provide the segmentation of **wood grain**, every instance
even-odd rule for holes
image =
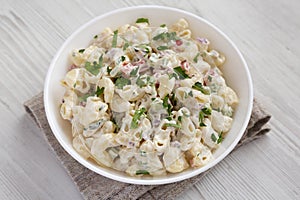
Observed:
[[[53,155],[44,139],[23,109],[22,103],[42,90],[45,76],[50,62],[55,53],[69,35],[81,25],[96,16],[117,8],[145,4],[155,4],[176,7],[189,11],[205,18],[213,23],[221,29],[233,40],[244,55],[251,71],[256,96],[273,116],[270,123],[272,130],[268,136],[245,146],[230,155],[220,164],[215,167],[203,180],[178,199],[300,199],[300,193],[300,112],[300,91],[298,87],[300,78],[300,36],[300,1],[295,0],[283,1],[235,0],[229,1],[214,0],[208,1],[201,0],[197,1],[146,0],[142,2],[135,0],[98,1],[94,0],[86,1],[79,0],[51,1],[0,0],[0,111],[0,144],[0,199],[81,199],[80,195],[60,164]]]

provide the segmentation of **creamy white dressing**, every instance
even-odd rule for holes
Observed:
[[[209,46],[210,42],[205,38],[192,38],[187,21],[181,19],[171,27],[150,27],[148,23],[127,24],[114,31],[107,28],[95,37],[90,46],[85,49],[76,49],[71,53],[72,65],[61,84],[67,89],[61,107],[61,116],[72,123],[73,146],[82,156],[95,160],[99,165],[113,168],[133,176],[148,175],[156,176],[168,173],[178,173],[189,167],[200,167],[208,163],[212,156],[213,150],[217,148],[225,135],[230,129],[234,112],[234,107],[238,102],[238,98],[234,91],[227,86],[219,68],[225,61],[225,57],[216,50],[210,50]]]

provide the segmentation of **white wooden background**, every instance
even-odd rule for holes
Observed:
[[[273,117],[270,122],[272,130],[267,136],[241,148],[226,158],[222,163],[217,166],[200,182],[182,195],[179,199],[300,199],[300,90],[299,86],[300,72],[300,0],[233,0],[229,1],[221,0],[192,0],[188,1],[156,0],[116,0],[112,1],[82,0],[47,1],[37,0],[0,0],[0,128],[0,199],[69,199],[76,200],[82,198],[66,173],[51,151],[40,132],[33,122],[25,113],[22,103],[42,90],[45,76],[50,62],[55,53],[69,35],[81,25],[96,16],[117,8],[145,4],[156,4],[176,7],[189,11],[205,18],[221,28],[237,45],[244,55],[249,65],[254,81],[255,96],[261,101]]]

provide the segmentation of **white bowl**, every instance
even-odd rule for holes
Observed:
[[[45,109],[48,121],[53,132],[58,141],[69,154],[80,163],[91,170],[106,177],[119,181],[128,183],[149,185],[156,184],[165,184],[183,180],[199,174],[207,170],[215,165],[231,152],[241,138],[250,118],[252,108],[253,92],[251,77],[246,63],[241,53],[229,38],[220,30],[209,22],[198,16],[182,10],[167,7],[157,6],[138,6],[136,7],[130,7],[113,11],[95,18],[82,26],[68,38],[59,50],[53,59],[47,75],[44,90],[44,99]],[[108,168],[101,167],[93,162],[83,158],[76,152],[72,146],[72,137],[70,123],[60,117],[59,108],[65,89],[59,83],[64,77],[70,64],[69,55],[74,48],[82,48],[87,47],[93,36],[100,32],[107,27],[114,29],[126,23],[133,23],[136,19],[142,17],[149,18],[151,26],[158,26],[161,24],[171,24],[175,22],[180,18],[185,18],[189,23],[194,36],[199,36],[208,38],[211,42],[211,47],[216,49],[225,54],[227,60],[225,64],[222,68],[227,84],[236,91],[240,101],[234,115],[234,121],[231,129],[219,148],[215,151],[214,156],[216,158],[203,167],[196,169],[191,168],[180,173],[174,174],[170,174],[160,177],[131,177],[124,173]]]

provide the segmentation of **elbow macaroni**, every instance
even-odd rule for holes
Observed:
[[[138,22],[133,25],[126,24],[113,31],[108,27],[95,36],[90,46],[84,49],[76,49],[72,51],[71,56],[72,66],[65,76],[61,83],[66,89],[60,109],[62,118],[71,122],[72,126],[73,147],[83,158],[95,160],[99,165],[123,171],[132,176],[150,175],[155,176],[163,175],[167,173],[178,173],[190,167],[200,167],[205,165],[213,159],[213,151],[218,147],[224,136],[230,130],[235,107],[238,103],[238,97],[232,88],[227,86],[219,68],[225,61],[225,56],[218,52],[209,48],[210,42],[204,38],[193,38],[188,22],[182,18],[171,26],[152,27],[146,22]]]

